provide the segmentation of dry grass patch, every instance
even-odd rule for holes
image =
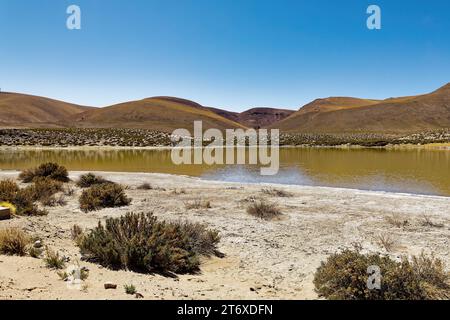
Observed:
[[[0,230],[0,253],[2,254],[23,256],[26,255],[28,246],[31,242],[31,238],[27,234],[21,230],[17,228],[7,228]]]
[[[396,244],[396,242],[392,235],[385,233],[387,234],[381,234],[377,236],[377,243],[384,248],[387,252],[391,252],[394,248]]]
[[[409,225],[409,223],[408,219],[405,219],[401,217],[398,215],[393,215],[385,218],[386,222],[395,227],[400,228],[405,227]]]
[[[196,209],[208,209],[212,208],[211,203],[210,201],[198,199],[194,199],[196,200],[186,202],[184,203],[185,207],[187,210]]]
[[[263,189],[260,191],[264,194],[275,197],[293,197],[293,194],[284,190],[273,188],[265,188],[267,189]]]
[[[425,227],[439,228],[443,228],[444,226],[444,224],[442,223],[437,223],[433,221],[430,217],[424,215],[422,218],[422,220],[420,222],[421,225]]]
[[[247,207],[247,213],[258,218],[266,220],[272,220],[280,217],[282,214],[280,210],[276,204],[265,202],[267,201],[260,201],[253,203]]]
[[[359,251],[346,250],[341,253],[330,256],[317,270],[314,277],[315,288],[320,297],[335,300],[419,300],[448,299],[450,295],[449,275],[442,261],[433,257],[428,257],[423,254],[417,257],[413,257],[411,261],[405,258],[401,262],[395,261],[386,256],[375,254],[362,255]],[[381,289],[369,289],[368,284],[369,277],[368,270],[372,266],[377,266],[381,273]]]

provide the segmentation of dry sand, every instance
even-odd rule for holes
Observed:
[[[17,226],[42,238],[45,244],[70,258],[70,264],[80,260],[79,253],[70,236],[70,229],[75,223],[87,229],[108,217],[116,217],[130,211],[139,212],[153,211],[161,219],[186,219],[190,221],[205,223],[221,232],[220,251],[226,254],[224,258],[204,259],[199,275],[182,275],[177,278],[168,278],[158,275],[148,275],[122,271],[112,271],[87,262],[80,261],[80,265],[89,268],[90,272],[82,290],[68,289],[67,284],[59,278],[56,271],[45,268],[43,260],[26,257],[0,256],[0,299],[135,299],[124,292],[123,285],[134,284],[139,292],[147,299],[317,299],[312,282],[314,271],[327,256],[344,248],[352,248],[355,243],[362,245],[365,252],[388,252],[379,243],[379,235],[389,236],[395,243],[390,255],[394,258],[424,252],[443,259],[450,268],[450,197],[412,195],[330,188],[291,186],[276,186],[276,188],[291,192],[294,196],[285,198],[269,196],[260,191],[269,185],[258,185],[204,181],[196,178],[159,174],[101,173],[105,178],[129,186],[127,193],[134,200],[129,207],[107,209],[87,214],[80,211],[78,205],[79,189],[69,198],[66,206],[49,208],[49,215],[42,217],[22,217],[0,222],[0,227]],[[246,207],[250,198],[264,198],[279,205],[285,217],[278,221],[262,221],[246,214]],[[212,209],[186,210],[185,203],[197,199],[211,200]],[[390,217],[409,221],[406,227],[396,227],[386,220]],[[143,182],[165,189],[143,191],[135,188]],[[443,228],[422,225],[424,214],[436,223],[443,223]],[[0,179],[17,177],[17,172],[0,171]],[[117,290],[104,290],[104,282],[115,282],[118,286]],[[76,179],[81,173],[71,172],[71,178]]]

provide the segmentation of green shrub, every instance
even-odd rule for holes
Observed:
[[[265,202],[266,201],[261,201],[253,203],[247,208],[247,213],[261,219],[267,220],[271,220],[276,218],[282,215],[282,214],[278,207],[274,204]]]
[[[133,295],[137,293],[136,287],[132,284],[128,284],[124,285],[125,292],[126,294]]]
[[[25,233],[21,230],[17,228],[9,228],[5,229],[0,229],[0,254],[15,255],[24,256],[27,251],[27,246],[31,243],[31,238]]]
[[[350,300],[416,300],[439,299],[448,299],[450,295],[449,277],[441,260],[424,256],[413,257],[411,261],[404,259],[399,262],[393,260],[388,257],[377,254],[364,255],[357,251],[346,250],[341,253],[330,256],[327,261],[322,263],[315,273],[314,284],[318,295],[327,299]],[[368,266],[379,266],[381,273],[381,289],[368,289]]]
[[[65,266],[65,262],[64,257],[61,257],[58,252],[56,252],[47,248],[46,252],[46,256],[44,259],[44,261],[47,267],[51,269],[57,269],[55,270],[63,269]]]
[[[203,226],[186,223],[173,223],[157,221],[152,213],[144,214],[129,213],[122,217],[107,219],[105,226],[100,223],[97,227],[84,235],[79,244],[80,250],[84,259],[97,262],[106,267],[117,269],[126,269],[148,273],[156,272],[167,273],[188,273],[197,271],[199,267],[199,256],[217,252],[216,247],[219,240],[217,232],[208,230]]]
[[[55,163],[43,163],[39,167],[22,171],[19,176],[20,180],[25,183],[29,183],[33,181],[36,177],[47,177],[51,179],[63,182],[67,182],[71,179],[68,178],[68,172],[66,168]]]
[[[103,208],[114,207],[126,206],[131,203],[131,199],[126,196],[123,187],[119,185],[115,184],[105,183],[107,184],[94,185],[88,189],[84,190],[79,200],[80,205],[80,209],[85,212],[99,210]]]
[[[78,187],[83,188],[88,188],[94,185],[96,185],[108,183],[112,183],[112,182],[107,180],[100,176],[98,176],[92,173],[88,173],[81,176],[80,177],[76,183]]]

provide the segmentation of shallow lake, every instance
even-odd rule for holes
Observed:
[[[92,171],[141,172],[151,172],[177,174],[196,176],[206,179],[239,182],[260,182],[303,185],[339,187],[374,190],[450,196],[450,150],[409,149],[401,150],[377,149],[344,149],[322,148],[281,148],[280,153],[280,170],[276,176],[260,176],[259,166],[237,165],[208,166],[204,165],[174,165],[171,160],[171,152],[167,150],[133,150],[129,149],[113,150],[44,150],[5,149],[0,150],[0,170],[19,170],[32,167],[44,162],[53,161],[66,166],[69,170]]]

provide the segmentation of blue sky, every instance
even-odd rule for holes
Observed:
[[[101,106],[158,95],[169,95],[187,98],[209,106],[222,107],[238,111],[257,106],[285,107],[295,109],[316,98],[332,96],[352,96],[372,98],[383,98],[429,92],[450,81],[450,1],[444,0],[382,0],[334,0],[296,1],[278,0],[79,0],[0,0],[0,86],[3,90],[41,95],[87,105]],[[374,32],[366,28],[366,9],[371,4],[380,5],[382,12],[382,29]],[[82,30],[68,30],[66,26],[66,8],[72,4],[80,5],[82,15]]]

